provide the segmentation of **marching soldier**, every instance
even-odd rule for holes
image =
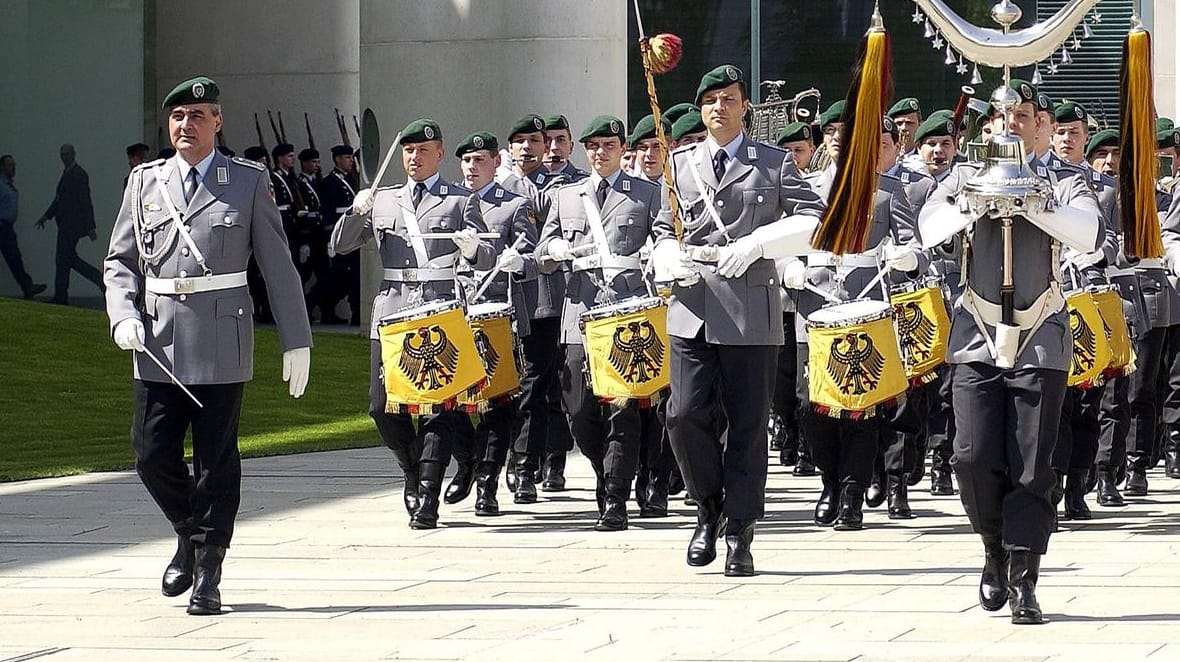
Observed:
[[[636,151],[636,164],[639,171],[636,176],[653,183],[662,184],[664,172],[663,163],[660,157],[660,148],[653,115],[649,114],[636,123],[631,134],[627,139],[627,144]],[[661,119],[666,136],[671,134],[672,128],[670,123],[665,119]]]
[[[791,153],[796,165],[800,172],[806,172],[816,149],[810,125],[800,122],[791,122],[777,136],[775,142],[779,147]]]
[[[544,163],[550,172],[562,174],[568,177],[570,181],[579,181],[587,177],[588,173],[576,167],[569,158],[573,148],[572,137],[568,120],[564,115],[558,114],[545,117],[543,128],[546,149],[544,157]]]
[[[1053,146],[1055,151],[1060,158],[1068,163],[1075,165],[1086,165],[1086,148],[1090,138],[1088,122],[1090,115],[1082,105],[1072,101],[1065,101],[1054,108],[1055,129],[1053,137]]]
[[[176,597],[192,586],[188,614],[220,614],[221,565],[231,541],[240,499],[241,468],[237,440],[244,383],[253,376],[253,335],[250,297],[246,285],[246,264],[251,255],[256,256],[272,298],[283,354],[283,376],[293,397],[301,397],[309,376],[311,335],[299,294],[299,285],[264,168],[248,160],[228,158],[214,151],[215,137],[222,123],[217,83],[200,76],[179,84],[163,100],[175,157],[143,164],[133,170],[113,231],[105,264],[106,306],[114,340],[121,349],[134,350],[134,409],[132,437],[138,475],[178,535],[177,552],[164,571],[162,593]],[[184,461],[186,431],[191,427],[196,479]],[[168,366],[169,373],[144,354]]]
[[[317,283],[311,296],[320,306],[322,324],[346,324],[359,325],[359,252],[349,255],[333,253],[329,246],[329,277],[322,280],[317,277]],[[334,167],[321,181],[319,186],[323,227],[334,228],[338,221],[351,210],[356,190],[351,182],[351,173],[354,166],[352,149],[345,145],[335,145],[331,150]],[[336,304],[347,296],[351,309],[351,319],[340,318],[336,313]],[[353,294],[353,285],[357,286],[355,301]]]
[[[432,119],[422,118],[409,123],[402,131],[402,162],[409,179],[406,184],[359,191],[350,208],[336,224],[332,237],[332,248],[340,256],[355,252],[376,235],[383,276],[374,303],[370,336],[372,342],[370,400],[369,412],[385,445],[391,449],[405,476],[405,503],[413,529],[436,528],[443,474],[450,461],[457,412],[418,416],[416,432],[412,415],[387,413],[387,400],[377,322],[400,308],[437,300],[455,298],[455,270],[461,260],[477,269],[488,270],[495,263],[490,244],[479,239],[476,233],[488,231],[481,217],[478,198],[468,189],[443,182],[438,169],[445,155],[440,127]],[[420,235],[433,232],[455,233],[453,239],[424,239]]]
[[[706,566],[716,558],[715,539],[723,532],[728,550],[724,574],[745,577],[755,573],[751,547],[757,519],[764,515],[767,462],[765,442],[778,348],[784,341],[779,281],[774,259],[802,251],[818,222],[823,203],[799,177],[793,161],[785,151],[746,138],[741,124],[750,104],[741,70],[726,64],[703,75],[696,97],[709,132],[707,141],[678,149],[671,154],[675,188],[684,202],[684,247],[676,239],[678,232],[666,205],[657,221],[653,263],[658,281],[677,281],[668,314],[672,392],[666,413],[670,440],[690,494],[698,503],[697,525],[687,549],[689,566]],[[724,454],[719,433],[725,420]],[[722,532],[722,518],[729,518]]]
[[[639,252],[651,234],[652,224],[661,204],[659,187],[621,172],[620,165],[626,138],[624,122],[611,116],[600,116],[591,121],[579,137],[594,171],[588,179],[556,188],[538,247],[539,265],[543,271],[551,271],[568,262],[568,279],[562,310],[560,340],[565,363],[560,372],[563,402],[573,438],[594,469],[600,516],[595,531],[621,531],[628,527],[627,505],[640,451],[640,417],[637,404],[602,403],[595,397],[582,369],[587,360],[587,348],[579,326],[580,314],[597,305],[646,294]],[[583,255],[577,248],[594,247],[595,253]]]
[[[894,122],[897,127],[900,139],[900,145],[902,154],[912,151],[918,143],[916,133],[923,120],[920,105],[917,99],[912,97],[907,97],[897,101],[886,113]]]
[[[304,245],[296,227],[296,218],[302,207],[298,188],[293,170],[295,159],[294,145],[286,143],[279,143],[271,151],[273,168],[270,172],[271,185],[275,195],[275,200],[283,220],[283,224],[292,253],[292,259],[299,270],[306,259],[300,260],[300,247]]]
[[[332,228],[323,226],[322,205],[317,188],[319,180],[319,153],[316,149],[308,148],[299,152],[300,171],[296,178],[296,185],[300,199],[303,204],[297,215],[296,225],[303,229],[302,236],[307,247],[307,258],[300,270],[304,285],[305,296],[309,295],[308,284],[313,277],[317,280],[330,278],[330,265],[327,248]],[[308,296],[308,309],[310,314],[315,302]]]
[[[496,302],[512,304],[515,335],[522,339],[529,336],[529,311],[535,306],[537,268],[534,253],[537,242],[537,231],[529,201],[506,190],[494,181],[494,174],[500,165],[499,146],[496,137],[486,132],[478,132],[465,137],[458,145],[454,154],[461,160],[463,184],[478,196],[482,217],[489,231],[498,233],[499,237],[491,242],[493,253],[498,256],[495,271],[475,271],[475,282],[481,285],[484,279],[492,279],[483,296],[469,303]],[[479,424],[472,430],[468,417],[459,416],[457,420],[461,439],[456,439],[453,452],[459,467],[443,498],[449,504],[459,503],[466,498],[474,484],[477,490],[475,513],[478,517],[500,515],[496,493],[499,476],[513,442],[518,409],[516,398],[503,402],[490,402],[488,411],[481,413]],[[515,361],[515,356],[500,356],[501,361]]]
[[[970,247],[967,257],[967,285],[962,303],[953,313],[947,360],[953,365],[952,387],[956,423],[954,468],[959,480],[963,504],[974,530],[981,535],[986,552],[979,590],[980,606],[993,612],[1010,603],[1013,624],[1043,622],[1035,593],[1041,558],[1055,525],[1051,458],[1064,397],[1072,343],[1056,262],[1059,244],[1087,253],[1100,247],[1102,237],[1097,200],[1082,174],[1049,179],[1059,206],[1049,211],[1036,206],[1011,220],[1011,242],[1002,241],[1001,221],[960,209],[958,199],[970,174],[967,169],[955,169],[925,205],[920,216],[921,238],[926,247],[936,246],[964,230]],[[1035,87],[1022,80],[1011,80],[1011,88],[1020,98],[1007,124],[1030,160],[1038,123]],[[1012,324],[1004,324],[1000,292],[1005,263],[1016,270],[1009,275],[1014,285]],[[1012,138],[995,136],[993,142]]]
[[[689,110],[678,117],[672,125],[670,149],[694,144],[704,141],[708,135],[699,110]]]

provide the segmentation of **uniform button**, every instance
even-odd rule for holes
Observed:
[[[242,316],[244,313],[244,312],[243,308],[239,308],[237,311],[238,316]]]
[[[775,285],[775,281],[772,277],[770,280],[769,278],[768,284],[772,286]]]
[[[182,248],[182,256],[186,256],[185,257],[189,256],[190,252],[188,248]]]
[[[183,294],[178,297],[181,302],[182,300],[182,302],[187,300],[187,295],[183,295]]]
[[[719,199],[716,203],[718,207],[723,207],[724,205],[724,201],[720,200]]]
[[[181,270],[179,273],[179,277],[182,278],[183,278],[187,277],[187,273],[185,270]]]
[[[224,224],[228,226],[228,225],[232,225],[232,220],[228,218],[227,217],[224,221]]]
[[[758,195],[756,200],[759,203],[763,202],[764,199],[762,195]]]

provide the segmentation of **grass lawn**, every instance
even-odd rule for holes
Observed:
[[[8,481],[133,467],[129,433],[132,402],[132,370],[130,354],[118,349],[109,338],[107,317],[101,312],[0,297],[0,480]],[[378,445],[379,439],[367,412],[369,341],[360,335],[316,334],[310,382],[302,399],[291,399],[281,378],[281,355],[275,330],[260,328],[256,332],[255,379],[246,386],[240,428],[240,446],[243,456],[258,456]]]

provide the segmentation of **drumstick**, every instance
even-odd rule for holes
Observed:
[[[203,408],[202,404],[188,388],[176,377],[174,373],[170,370],[149,350],[145,346],[141,351],[146,355],[192,400],[198,407]]]
[[[826,299],[832,303],[842,303],[843,301],[840,297],[832,293],[822,290],[808,282],[805,282],[803,286],[806,289]]]
[[[395,152],[399,146],[402,136],[400,131],[395,137],[394,141],[391,145],[379,169],[371,183],[371,188],[376,189],[379,185],[381,180]]]
[[[864,298],[871,289],[881,281],[887,271],[886,269],[881,269],[859,294],[856,298]]]
[[[424,233],[420,235],[423,239],[434,239],[438,240],[449,239],[454,239],[462,234],[459,232],[437,232],[433,233]],[[476,232],[474,236],[481,239],[495,239],[500,237],[500,233],[496,232]]]
[[[479,288],[471,299],[473,301],[477,301],[488,288],[498,274],[502,271],[500,267],[499,260],[493,268],[485,277]],[[526,238],[525,234],[519,234],[510,248],[517,251],[522,240]]]

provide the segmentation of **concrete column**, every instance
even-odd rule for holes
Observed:
[[[1178,55],[1176,45],[1176,32],[1180,27],[1180,13],[1177,12],[1174,0],[1155,0],[1151,26],[1147,26],[1152,30],[1155,102],[1158,114],[1162,116],[1175,117],[1180,104],[1180,91],[1177,87]]]

